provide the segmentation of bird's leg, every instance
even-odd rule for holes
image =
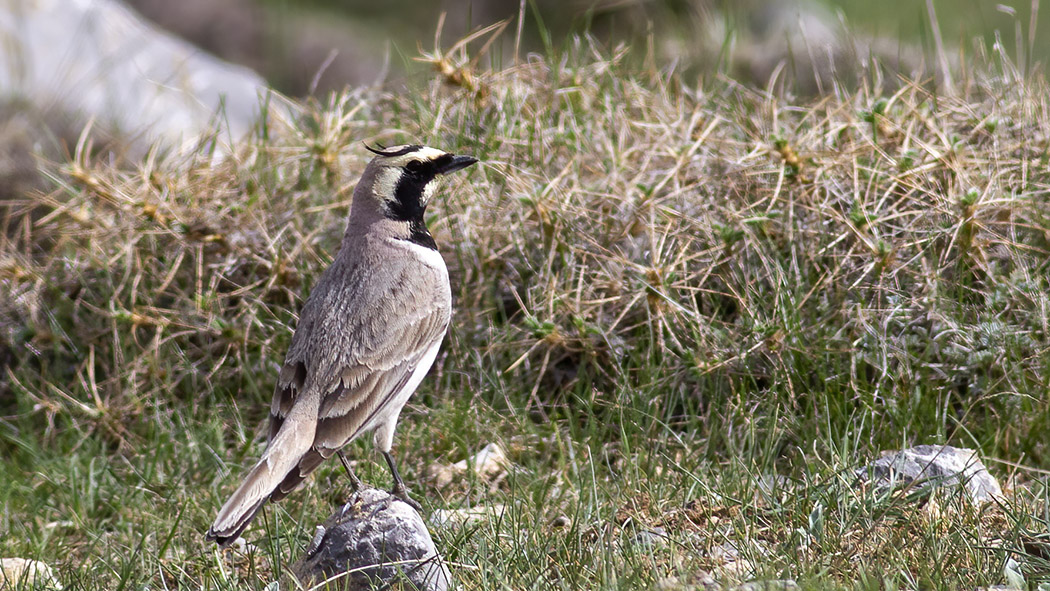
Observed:
[[[360,479],[356,475],[352,469],[349,460],[341,449],[337,452],[340,460],[351,482],[352,492],[356,493],[362,489],[363,485]]]
[[[405,502],[417,511],[422,511],[421,505],[409,497],[407,489],[401,477],[391,454],[385,450],[381,452],[391,471],[394,481],[394,487],[390,494]]]

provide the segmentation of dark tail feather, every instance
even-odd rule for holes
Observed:
[[[269,498],[273,502],[279,501],[290,493],[312,472],[329,456],[323,455],[324,449],[320,452],[315,449],[310,449],[303,457],[298,464],[297,468],[293,468],[283,480],[278,485]],[[330,457],[331,453],[329,450],[328,454]]]
[[[205,538],[217,540],[221,546],[233,541],[247,526],[283,481],[292,474],[298,474],[297,466],[301,452],[276,445],[271,445],[267,449],[262,458],[249,472],[240,486],[231,496],[220,510]]]
[[[235,541],[244,531],[261,509],[267,499],[263,498],[247,511],[243,513],[240,519],[227,526],[220,531],[216,529],[216,525],[213,525],[206,534],[206,540],[217,542],[220,547],[226,548]]]

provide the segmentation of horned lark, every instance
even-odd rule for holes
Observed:
[[[286,496],[324,461],[360,435],[374,431],[374,441],[388,464],[395,482],[393,494],[411,503],[390,452],[398,415],[433,363],[451,318],[451,295],[447,269],[425,224],[424,215],[438,177],[475,164],[476,158],[450,154],[427,146],[409,145],[370,150],[376,154],[354,190],[346,232],[333,263],[324,271],[303,308],[288,353],[279,374],[271,406],[269,442],[261,458],[220,511],[206,538],[227,546],[239,536],[268,499],[275,502]]]

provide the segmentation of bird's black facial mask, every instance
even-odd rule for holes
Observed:
[[[388,205],[389,216],[393,219],[408,222],[411,232],[411,241],[426,247],[436,249],[436,245],[426,228],[424,217],[428,201],[427,186],[438,176],[464,168],[478,161],[470,156],[454,156],[450,154],[445,154],[432,160],[414,160],[406,164],[402,170],[395,187],[393,199]]]
[[[445,175],[465,168],[477,162],[477,159],[470,156],[458,156],[450,154],[445,154],[432,160],[415,160],[408,163],[405,167],[405,172],[417,178],[422,181],[428,182],[439,175]]]
[[[422,160],[413,160],[405,165],[396,185],[394,194],[395,202],[391,207],[401,210],[393,213],[406,216],[417,214],[421,219],[427,203],[426,187],[439,175],[443,175],[463,169],[477,162],[472,156],[457,156],[450,154],[444,154],[434,159]]]

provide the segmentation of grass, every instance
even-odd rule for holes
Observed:
[[[803,589],[963,589],[1002,583],[1011,558],[1031,585],[1050,580],[1050,561],[1036,542],[1049,526],[1050,315],[1050,92],[1039,74],[1021,74],[1001,55],[978,57],[952,96],[909,83],[890,93],[871,83],[800,104],[717,77],[700,85],[581,40],[499,72],[473,71],[471,91],[428,77],[408,80],[409,90],[362,89],[303,106],[294,116],[276,108],[255,136],[221,158],[208,145],[186,158],[153,154],[133,167],[114,167],[85,146],[51,173],[52,191],[7,204],[0,255],[3,378],[0,384],[1,555],[40,559],[56,567],[66,589],[263,589],[301,555],[314,529],[349,493],[340,466],[325,466],[294,496],[266,510],[246,534],[256,551],[220,553],[202,537],[217,509],[260,452],[274,375],[291,337],[296,310],[339,243],[350,192],[368,157],[361,142],[415,140],[480,157],[482,164],[450,180],[430,212],[430,225],[451,271],[456,310],[452,330],[432,373],[402,416],[395,451],[410,487],[427,510],[503,504],[501,517],[433,531],[462,589],[666,589],[701,583],[705,572],[725,586],[749,580],[794,578]],[[924,442],[976,448],[1009,490],[1005,502],[976,508],[949,491],[916,502],[912,492],[857,489],[848,474],[881,452]],[[443,490],[427,479],[429,466],[463,460],[492,441],[506,448],[514,468],[496,485],[470,476]],[[388,487],[387,473],[366,442],[351,445],[363,480]]]

